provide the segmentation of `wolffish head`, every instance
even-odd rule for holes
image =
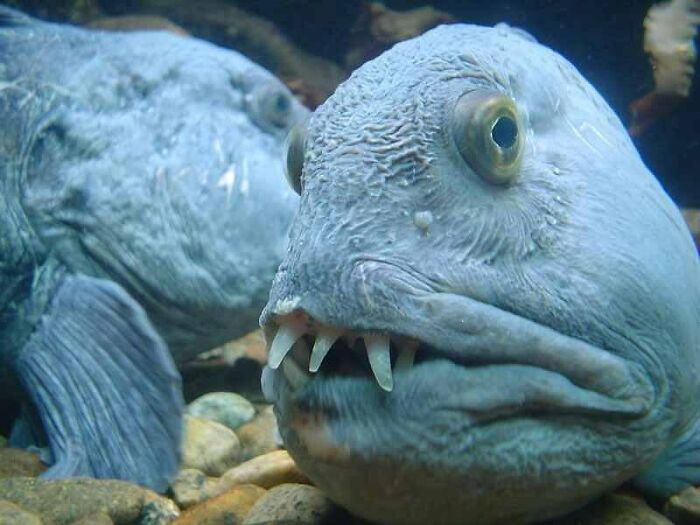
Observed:
[[[685,371],[697,365],[699,294],[686,283],[698,281],[697,255],[677,210],[644,166],[621,124],[604,101],[568,62],[523,33],[506,27],[448,26],[399,45],[356,71],[290,140],[287,163],[289,178],[302,197],[286,258],[279,270],[262,321],[270,344],[270,363],[262,378],[266,393],[275,403],[285,443],[299,464],[330,496],[356,513],[381,523],[515,523],[547,518],[571,509],[640,472],[694,416],[695,377]]]

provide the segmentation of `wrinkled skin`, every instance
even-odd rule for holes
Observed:
[[[297,382],[281,369],[265,369],[262,386],[275,403],[284,442],[303,470],[335,500],[365,518],[387,524],[477,524],[530,522],[563,514],[644,471],[654,458],[698,420],[700,276],[697,254],[679,212],[644,165],[619,120],[595,90],[560,56],[508,27],[458,26],[442,27],[399,45],[358,70],[311,117],[305,142],[300,210],[294,222],[288,252],[279,270],[261,321],[269,340],[292,319],[303,319],[311,333],[317,326],[414,338],[428,357],[407,370],[395,371],[392,392],[381,391],[365,363],[366,374],[323,374]],[[495,91],[512,98],[522,118],[523,161],[512,184],[496,185],[484,180],[461,156],[452,137],[450,119],[459,97],[473,90]],[[304,361],[296,350],[285,358]]]
[[[104,33],[57,25],[5,28],[0,36],[2,58],[0,108],[4,129],[0,144],[2,197],[11,215],[11,224],[1,226],[10,233],[1,240],[0,290],[14,292],[0,297],[0,310],[26,293],[37,268],[51,257],[69,271],[115,280],[141,303],[178,362],[187,360],[198,353],[254,329],[275,271],[284,252],[287,233],[298,199],[280,177],[283,141],[290,127],[307,113],[282,84],[268,72],[237,53],[200,41],[164,33]],[[46,289],[55,280],[47,276]]]

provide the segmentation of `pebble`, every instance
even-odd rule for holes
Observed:
[[[309,485],[297,484],[283,484],[269,490],[263,497],[259,499],[245,519],[242,525],[253,525],[287,523],[298,525],[320,525],[326,523],[339,523],[345,514],[342,510],[333,503],[318,489]]]
[[[98,513],[85,516],[79,520],[72,523],[71,525],[114,525],[114,523],[108,514],[102,513]]]
[[[38,454],[21,449],[9,448],[0,448],[0,479],[15,477],[36,477],[48,468],[41,462]]]
[[[690,487],[671,497],[666,504],[664,508],[664,513],[674,524],[683,525],[700,524],[700,490],[694,487]]]
[[[132,525],[141,515],[145,505],[150,502],[166,500],[149,490],[123,481],[111,480],[99,480],[87,478],[76,478],[60,480],[45,480],[25,477],[0,480],[0,500],[7,500],[40,517],[45,525],[69,525],[87,516],[103,513],[107,514],[115,525]]]
[[[208,475],[219,476],[238,463],[240,455],[240,443],[235,433],[228,428],[214,421],[187,415],[185,419],[185,437],[183,447],[183,456],[182,467],[198,469]]]
[[[281,440],[276,418],[274,414],[273,407],[270,405],[264,407],[250,422],[243,425],[235,431],[240,441],[241,447],[240,459],[244,461],[279,449],[281,445]]]
[[[625,494],[611,494],[601,498],[569,516],[552,522],[557,525],[673,525],[666,517],[650,508],[643,499]]]
[[[214,496],[220,492],[217,489],[219,485],[219,479],[206,476],[204,473],[196,469],[183,469],[178,474],[170,487],[175,501],[179,507],[185,509]]]
[[[291,483],[298,484],[310,484],[308,478],[299,469],[287,451],[283,450],[268,453],[245,462],[226,472],[221,478],[219,485],[219,490],[224,490],[239,484],[253,484],[265,488],[270,488],[278,485]]]
[[[173,525],[225,525],[242,523],[245,518],[258,500],[265,495],[266,491],[254,485],[247,484],[237,486],[226,492],[214,498],[208,500],[184,512]]]
[[[42,525],[41,520],[33,514],[24,510],[10,501],[0,500],[0,524],[5,525]]]
[[[247,399],[237,394],[230,392],[213,392],[204,395],[191,402],[188,406],[186,412],[191,415],[215,421],[233,430],[250,421],[255,415],[255,408]]]

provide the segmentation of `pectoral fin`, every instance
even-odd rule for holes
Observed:
[[[40,324],[17,358],[16,370],[41,420],[55,463],[43,476],[53,478],[75,476],[124,479],[161,491],[165,489],[179,466],[183,406],[180,377],[165,344],[154,330],[140,306],[119,286],[109,281],[81,276],[70,276],[63,280]]]

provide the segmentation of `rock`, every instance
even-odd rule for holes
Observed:
[[[24,510],[10,501],[0,500],[0,524],[5,525],[42,525],[41,520],[33,514]]]
[[[266,491],[254,485],[239,485],[220,495],[204,502],[184,512],[173,525],[218,525],[241,524],[257,501],[265,495]]]
[[[673,525],[667,518],[651,509],[643,499],[628,495],[618,494],[611,494],[598,500],[569,516],[552,522],[553,525]]]
[[[252,459],[235,467],[224,474],[221,478],[219,485],[219,492],[240,484],[253,484],[265,488],[270,488],[278,485],[291,483],[300,484],[308,484],[309,480],[299,469],[287,451],[283,450],[272,452]]]
[[[700,248],[700,209],[683,209],[682,214],[689,228],[697,246]]]
[[[144,505],[142,509],[138,525],[168,525],[174,522],[180,516],[180,511],[178,507],[172,500],[159,496],[154,493],[147,493]]]
[[[114,523],[108,514],[102,513],[97,513],[86,516],[77,521],[74,522],[70,525],[113,525]]]
[[[158,16],[140,15],[124,15],[126,16],[103,17],[90,21],[86,26],[95,29],[113,31],[130,31],[161,30],[168,31],[181,36],[190,36],[184,29],[170,21],[166,18]]]
[[[318,525],[326,523],[340,523],[345,512],[333,503],[318,489],[309,485],[295,484],[284,484],[270,489],[253,507],[243,523],[245,525],[251,525],[291,523],[298,525]]]
[[[88,478],[76,478],[60,480],[44,480],[24,477],[0,480],[0,499],[7,500],[40,517],[44,525],[68,525],[85,517],[102,513],[107,514],[116,525],[130,525],[142,516],[142,512],[147,503],[166,499],[147,489],[123,481],[111,480],[99,480]]]
[[[41,462],[38,454],[24,450],[11,448],[0,448],[0,479],[15,477],[36,477],[48,468]]]
[[[208,475],[219,476],[238,463],[240,452],[239,440],[234,432],[228,428],[216,422],[192,416],[185,416],[185,437],[183,447],[183,458],[182,467],[198,469]]]
[[[239,427],[236,431],[236,433],[240,441],[241,447],[240,459],[244,461],[279,449],[281,445],[281,440],[277,423],[272,406],[267,406],[262,410],[249,422]]]
[[[202,396],[196,399],[189,404],[187,408],[186,413],[193,416],[204,418],[215,421],[233,430],[250,421],[255,415],[255,408],[248,400],[237,394],[230,392],[213,392]]]
[[[664,507],[664,513],[674,524],[683,525],[700,524],[700,490],[694,487],[690,487],[671,497]]]
[[[210,498],[221,492],[217,490],[219,483],[219,479],[206,476],[203,472],[195,469],[182,469],[170,486],[175,501],[180,508],[188,508],[200,502]]]

